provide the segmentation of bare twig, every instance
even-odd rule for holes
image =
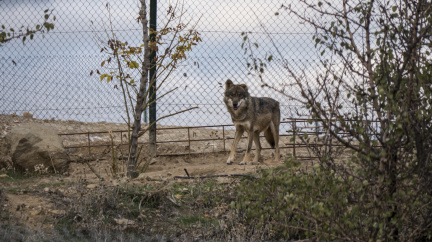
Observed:
[[[202,179],[209,178],[224,177],[235,178],[240,177],[244,177],[254,179],[259,179],[256,177],[251,175],[245,174],[222,174],[218,175],[214,175],[196,176],[198,177],[192,176],[174,176],[175,179]]]

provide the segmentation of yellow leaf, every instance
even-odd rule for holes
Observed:
[[[107,82],[110,82],[112,80],[112,76],[108,74],[102,74],[100,77],[100,81],[101,81],[106,77],[107,78]]]
[[[132,61],[128,63],[129,68],[130,68],[134,69],[139,68],[139,64],[137,62],[133,61]]]

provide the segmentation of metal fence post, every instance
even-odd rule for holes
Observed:
[[[292,121],[293,135],[293,154],[294,158],[297,158],[296,153],[296,120],[294,120]]]
[[[149,78],[150,82],[149,89],[149,103],[151,103],[149,109],[149,123],[151,126],[149,130],[150,153],[151,157],[156,155],[156,96],[156,62],[155,57],[156,59],[156,52],[151,50],[150,57],[150,63],[151,67],[149,71]],[[150,29],[156,32],[157,22],[157,0],[150,0],[150,16],[149,20],[150,24]],[[150,41],[154,41],[156,36],[154,32],[150,34]]]
[[[225,132],[225,126],[222,126],[223,132],[223,148],[224,146],[223,151],[226,152],[226,147]]]

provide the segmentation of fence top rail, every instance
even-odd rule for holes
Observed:
[[[171,127],[167,127],[155,128],[158,130],[168,130],[187,129],[206,128],[214,128],[223,127],[221,128],[229,127],[233,127],[236,125],[232,124],[224,124],[220,125],[216,125],[196,126],[183,126]],[[60,133],[57,135],[79,135],[96,134],[113,132],[114,133],[121,133],[128,132],[128,130],[113,130],[111,131],[88,131],[84,132],[68,133]],[[280,123],[289,123],[291,122],[283,121]]]
[[[322,122],[322,120],[311,118],[284,118],[282,123],[299,122],[314,122],[319,121],[317,122]],[[345,119],[342,121],[354,121],[358,122],[360,120],[349,119]],[[376,123],[374,122],[379,122],[379,120],[361,120],[364,121],[371,122]],[[340,121],[340,120],[333,119],[329,121],[335,122]]]
[[[171,130],[186,129],[207,128],[218,128],[233,127],[236,125],[232,124],[223,124],[221,125],[217,125],[195,126],[188,126],[166,127],[162,127],[156,129],[158,130]],[[59,133],[58,135],[62,136],[73,135],[83,135],[98,134],[111,133],[109,132],[116,133],[121,133],[130,132],[127,130],[114,130],[110,131],[107,130],[103,131],[88,131],[84,132],[66,133]],[[319,120],[310,119],[304,118],[285,118],[285,120],[280,122],[283,123],[287,124],[295,122],[295,123],[299,123],[319,121]],[[377,122],[379,121],[375,121],[369,120],[368,121],[373,122]],[[355,121],[353,120],[344,120],[347,121]],[[303,127],[306,128],[311,128],[309,127]],[[297,127],[300,128],[302,127]]]

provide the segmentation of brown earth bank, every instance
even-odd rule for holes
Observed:
[[[0,241],[26,241],[55,240],[130,241],[141,240],[169,241],[218,240],[260,240],[264,234],[259,234],[238,216],[231,204],[235,199],[235,187],[243,180],[259,176],[259,170],[272,168],[284,165],[273,161],[273,150],[263,151],[263,162],[253,165],[226,165],[227,154],[221,152],[186,155],[169,155],[181,151],[187,154],[192,147],[180,142],[158,146],[158,156],[146,170],[134,179],[125,178],[121,151],[112,152],[112,147],[93,148],[89,154],[87,148],[78,148],[68,149],[71,160],[67,172],[49,174],[47,169],[39,169],[22,173],[16,172],[11,167],[3,169],[0,176]],[[75,132],[81,130],[101,131],[124,129],[124,125],[104,123],[85,123],[73,121],[51,120],[38,120],[31,117],[12,115],[0,115],[0,141],[15,126],[32,123],[47,124],[59,133]],[[63,144],[70,145],[82,142],[81,137],[63,137]],[[195,135],[215,135],[215,130],[197,129]],[[193,151],[205,150],[209,142],[197,143]],[[169,138],[181,138],[173,131],[160,131],[169,134]],[[240,162],[244,153],[236,155],[236,162]],[[289,150],[281,150],[281,154],[286,155]],[[187,175],[196,179],[186,179]]]

